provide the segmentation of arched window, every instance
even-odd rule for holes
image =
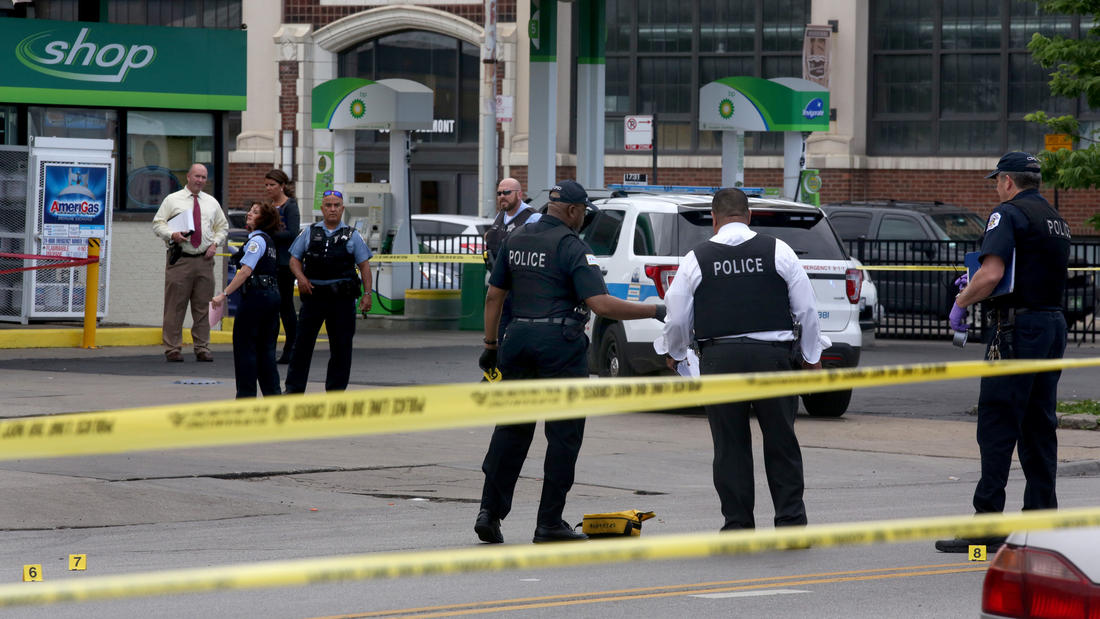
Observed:
[[[478,99],[480,83],[480,59],[478,47],[470,43],[438,33],[423,31],[403,31],[368,40],[339,53],[338,70],[339,77],[357,77],[374,80],[400,78],[412,80],[431,88],[434,93],[433,129],[418,133],[416,140],[424,143],[477,145],[479,121]],[[387,134],[373,131],[357,131],[357,144],[367,145],[388,140]]]

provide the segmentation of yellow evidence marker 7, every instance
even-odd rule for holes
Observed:
[[[968,560],[973,561],[988,561],[987,552],[987,547],[984,545],[970,545],[968,548]]]
[[[23,566],[23,582],[42,581],[42,568],[40,564],[27,564]]]
[[[85,571],[87,560],[85,554],[69,554],[69,571]]]

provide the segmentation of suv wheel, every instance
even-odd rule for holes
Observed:
[[[852,393],[850,389],[849,390],[807,394],[803,394],[801,397],[808,414],[815,417],[839,417],[845,413],[849,405]]]
[[[636,375],[626,358],[623,344],[626,340],[621,325],[615,324],[607,327],[604,331],[600,342],[599,353],[599,376],[604,377],[617,377],[632,376]]]

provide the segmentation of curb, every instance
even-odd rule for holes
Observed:
[[[1057,477],[1071,477],[1100,475],[1100,461],[1096,460],[1090,461],[1062,462],[1058,462]]]

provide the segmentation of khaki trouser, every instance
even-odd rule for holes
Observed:
[[[166,257],[164,303],[162,338],[167,353],[180,350],[182,343],[182,330],[187,306],[190,302],[193,325],[191,331],[195,353],[209,352],[210,327],[209,322],[209,305],[214,293],[213,258],[209,259],[204,256],[192,257],[185,254],[173,265],[168,265]]]

